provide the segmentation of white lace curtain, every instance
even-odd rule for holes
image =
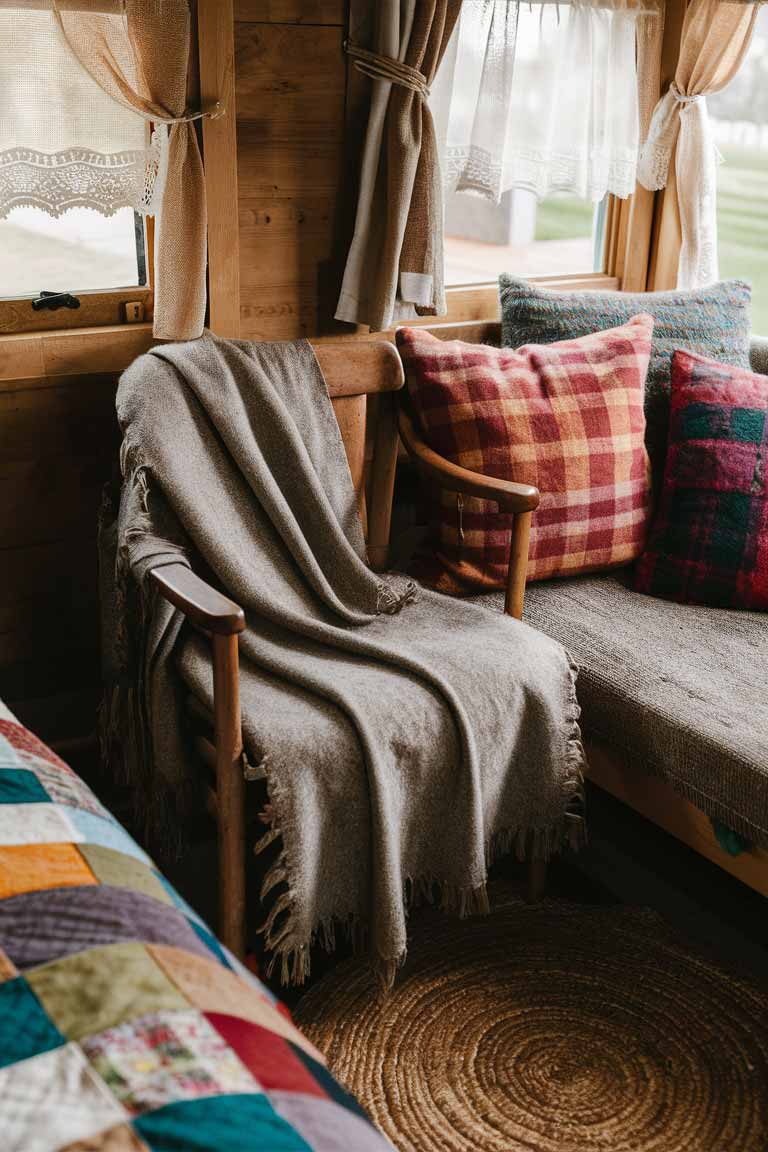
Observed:
[[[138,209],[148,206],[146,175],[151,172],[149,124],[113,100],[80,65],[62,37],[53,10],[44,6],[22,10],[20,6],[0,9],[0,218],[5,218],[16,206],[34,206],[55,217],[74,207],[91,208],[107,216],[126,206]]]
[[[206,210],[203,168],[193,122],[200,115],[186,110],[187,71],[190,47],[190,13],[188,0],[11,0],[0,0],[0,219],[18,205],[33,205],[55,216],[77,205],[108,215],[125,206],[156,216],[154,335],[175,340],[196,338],[202,333],[206,302]]]
[[[642,115],[638,94],[638,35],[659,45],[664,8],[659,0],[464,0],[459,23],[433,87],[431,102],[438,132],[446,191],[468,191],[496,201],[510,188],[528,189],[541,198],[555,192],[569,192],[598,202],[609,192],[624,198],[634,192]],[[654,52],[644,52],[640,59],[653,58]]]

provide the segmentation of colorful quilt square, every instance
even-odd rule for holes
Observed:
[[[58,1150],[58,1152],[149,1152],[147,1146],[138,1136],[131,1126],[126,1123],[112,1127],[93,1136],[77,1140]]]
[[[68,1039],[76,1040],[105,1031],[135,1017],[153,1012],[188,1010],[189,1003],[150,955],[145,947],[137,943],[125,943],[83,952],[26,972],[26,978],[54,1023]]]
[[[0,983],[0,1068],[64,1045],[66,1040],[53,1024],[27,982],[21,977],[15,977]]]
[[[17,970],[5,953],[0,947],[0,983],[15,978],[18,974]]]
[[[283,1037],[270,1030],[238,1017],[220,1013],[207,1013],[207,1019],[267,1092],[280,1090],[302,1093],[309,1096],[326,1096],[325,1091],[312,1073],[310,1066],[298,1057],[290,1043]]]
[[[314,1152],[391,1152],[391,1145],[371,1124],[369,1120],[342,1107],[329,1098],[319,1099],[287,1092],[270,1093],[270,1101],[276,1112],[280,1115],[303,1137]]]
[[[125,1120],[125,1114],[115,1099],[90,1067],[78,1045],[70,1044],[0,1070],[0,1129],[3,1152],[49,1152],[77,1139],[90,1136]]]
[[[78,833],[77,840],[106,847],[133,857],[148,865],[152,865],[149,857],[119,824],[111,817],[76,809],[70,809],[70,818]]]
[[[63,769],[68,772],[72,770],[52,750],[30,731],[17,722],[0,719],[0,734],[18,751],[29,753]]]
[[[175,1101],[226,1093],[244,1093],[260,1091],[259,1086],[249,1071],[219,1033],[199,1012],[190,1010],[183,1012],[165,1012],[148,1015],[80,1041],[92,1065],[126,1110],[134,1116]]]
[[[218,963],[188,953],[177,948],[149,944],[148,950],[190,1003],[205,1013],[220,1013],[238,1016],[269,1029],[304,1048],[309,1055],[322,1062],[322,1058],[314,1047],[276,1007],[255,989],[246,987],[234,973],[221,967]]]
[[[45,803],[50,802],[51,798],[33,772],[27,769],[13,768],[0,768],[0,804],[15,804]]]
[[[45,844],[0,846],[0,900],[29,892],[65,887],[95,884],[96,880],[74,844]]]
[[[112,887],[125,888],[150,896],[162,903],[171,904],[172,900],[160,878],[148,865],[132,856],[98,844],[84,843],[78,849],[87,862],[96,879],[101,883]]]
[[[198,937],[206,947],[220,962],[224,967],[231,968],[227,955],[223,947],[218,940],[202,921],[196,917],[188,921]]]
[[[209,958],[210,953],[189,922],[180,912],[141,893],[92,884],[75,888],[61,888],[29,893],[0,901],[0,938],[9,957],[19,970],[41,965],[84,950],[124,941],[167,944]]]
[[[354,1096],[345,1090],[329,1071],[325,1064],[320,1062],[302,1048],[292,1045],[293,1050],[296,1056],[307,1068],[312,1076],[330,1099],[354,1112],[367,1121],[367,1115]]]
[[[96,798],[90,788],[72,772],[63,770],[42,759],[29,760],[28,765],[53,801],[65,806],[83,809],[109,818],[109,814]]]
[[[274,1110],[264,1094],[239,1096],[222,1096],[170,1104],[159,1110],[145,1114],[134,1121],[135,1128],[154,1152],[226,1152],[241,1152],[261,1150],[272,1152],[313,1152],[312,1148]]]
[[[10,742],[4,735],[0,734],[0,767],[24,767],[17,751]]]
[[[0,843],[5,845],[28,844],[38,844],[81,841],[83,837],[70,820],[65,809],[53,803],[15,804],[5,803],[0,805]]]

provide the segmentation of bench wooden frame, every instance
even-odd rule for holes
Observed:
[[[531,515],[540,500],[537,488],[488,477],[455,466],[432,451],[423,440],[406,405],[400,407],[399,426],[395,396],[404,383],[402,364],[393,344],[382,341],[328,341],[313,345],[327,384],[343,440],[367,538],[370,563],[374,569],[386,568],[399,435],[416,469],[431,485],[495,501],[501,508],[514,514],[513,543],[505,611],[519,619],[522,612]],[[168,565],[150,573],[160,594],[187,616],[188,621],[211,639],[213,668],[214,714],[209,719],[211,737],[196,741],[203,759],[214,772],[215,786],[208,790],[209,809],[216,820],[218,834],[220,935],[225,945],[242,958],[246,939],[245,843],[245,787],[240,703],[238,634],[245,628],[244,610],[184,565]],[[542,861],[532,861],[529,866],[529,899],[540,898],[546,873]],[[375,411],[368,414],[367,397],[376,395]],[[366,442],[371,450],[366,462]]]

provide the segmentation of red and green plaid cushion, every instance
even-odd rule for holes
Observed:
[[[603,569],[631,562],[642,552],[650,500],[649,464],[644,445],[643,389],[651,350],[653,318],[642,314],[621,327],[577,339],[541,346],[529,345],[516,350],[440,340],[418,328],[403,328],[397,335],[411,397],[429,445],[442,456],[473,471],[538,486],[542,500],[533,518],[527,578],[538,579]],[[452,595],[501,586],[506,582],[512,517],[487,501],[445,493],[434,499],[430,553],[417,559],[414,573],[424,582]]]
[[[635,575],[635,589],[675,601],[768,611],[768,381],[765,377],[678,350],[673,357],[670,430],[663,486],[658,512],[651,527],[647,549],[638,562]]]

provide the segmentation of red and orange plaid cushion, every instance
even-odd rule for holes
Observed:
[[[726,607],[768,611],[768,381],[765,377],[678,350],[672,361],[671,418],[663,487],[657,515],[652,524],[647,548],[636,566],[635,589],[668,599]]]
[[[653,318],[642,314],[621,327],[572,340],[514,350],[439,339],[417,328],[401,328],[396,336],[406,370],[409,392],[429,445],[447,459],[474,471],[539,487],[542,503],[533,516],[528,573],[531,580],[598,570],[632,562],[642,551],[650,502],[650,472],[644,441],[643,389],[651,350]],[[430,553],[418,557],[414,573],[424,582],[452,595],[505,585],[507,573],[512,517],[487,501],[442,492],[433,509]]]

